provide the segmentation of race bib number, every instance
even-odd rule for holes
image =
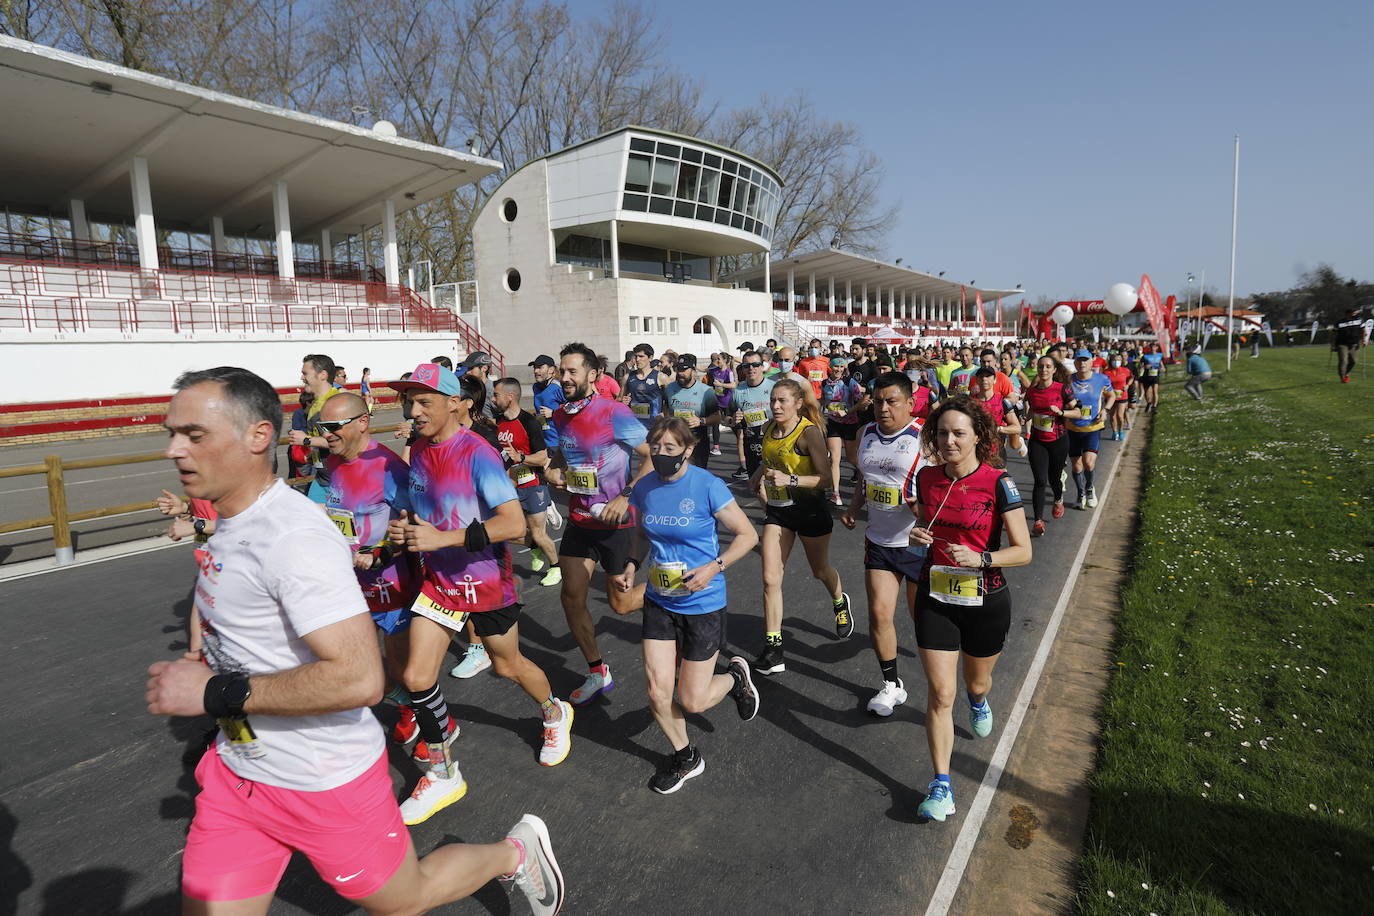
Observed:
[[[228,740],[230,749],[234,756],[244,759],[252,759],[264,757],[267,753],[246,717],[218,718],[218,724]]]
[[[356,526],[355,514],[350,510],[329,506],[326,510],[328,516],[351,546],[356,546],[359,542]]]
[[[417,597],[411,608],[412,613],[425,617],[445,627],[455,630],[461,630],[468,618],[470,612],[447,608],[422,591]]]
[[[593,466],[579,466],[568,470],[566,478],[568,492],[586,496],[598,495],[597,467]]]
[[[813,382],[820,382],[824,380],[826,373],[821,370],[808,370],[808,379]]]
[[[679,409],[674,411],[674,416],[683,419],[687,419],[697,416],[696,412],[690,409]]]
[[[947,604],[971,607],[979,607],[983,605],[982,572],[974,569],[936,565],[931,567],[930,576],[930,594],[932,598]]]
[[[1093,409],[1089,406],[1081,406],[1079,412],[1082,419],[1091,419],[1093,415]]]
[[[842,417],[848,414],[848,408],[846,404],[839,402],[828,402],[826,409],[828,414],[835,417]]]
[[[776,486],[765,481],[764,485],[766,501],[767,505],[775,507],[787,507],[793,505],[790,490],[787,486]]]
[[[1056,418],[1051,414],[1033,414],[1032,419],[1033,428],[1038,431],[1045,432],[1053,432]]]
[[[1146,371],[1146,376],[1153,378],[1158,377],[1159,369],[1155,367],[1149,367]]]
[[[514,482],[517,487],[524,487],[533,484],[536,479],[534,472],[526,466],[521,465],[517,467],[514,479]]]
[[[715,394],[719,397],[725,395],[726,391],[725,387],[718,385],[713,386]]]
[[[752,408],[744,411],[743,414],[746,424],[751,427],[756,427],[761,426],[767,422],[768,418],[768,411],[763,408]]]
[[[691,593],[686,587],[684,579],[686,570],[686,564],[682,562],[673,562],[665,561],[652,566],[649,571],[648,579],[651,589],[658,594],[668,596],[685,596]]]
[[[1119,399],[1124,398],[1126,394],[1124,390],[1118,389],[1113,389],[1112,393],[1115,397]]]
[[[651,415],[651,405],[643,402],[634,402],[630,405],[633,413],[636,417],[648,419]]]
[[[903,503],[900,490],[895,487],[872,483],[868,483],[866,487],[867,500],[871,508],[887,511],[892,511],[903,507]]]

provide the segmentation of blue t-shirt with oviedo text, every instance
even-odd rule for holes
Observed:
[[[682,478],[669,482],[652,472],[635,485],[630,502],[637,509],[644,534],[651,547],[644,566],[648,581],[647,599],[667,610],[683,614],[705,614],[723,609],[727,602],[725,574],[718,571],[704,590],[683,594],[681,587],[655,588],[665,582],[674,583],[684,573],[713,562],[721,554],[715,514],[735,500],[723,481],[707,471],[689,464]]]

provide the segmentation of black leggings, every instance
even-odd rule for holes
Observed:
[[[1055,501],[1063,499],[1063,485],[1062,474],[1067,460],[1069,446],[1067,435],[1062,435],[1049,443],[1034,438],[1030,440],[1028,457],[1033,475],[1033,502],[1034,519],[1039,520],[1043,518],[1046,490],[1047,485],[1052,489]]]

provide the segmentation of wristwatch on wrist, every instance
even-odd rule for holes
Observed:
[[[789,482],[791,487],[795,487],[799,486],[799,477],[795,474],[791,474]]]
[[[985,551],[981,553],[981,563],[983,569],[989,569],[992,565],[991,552]]]
[[[193,529],[196,535],[204,535],[206,526],[206,520],[202,518],[195,518],[193,522]]]
[[[633,492],[633,485],[626,485],[617,496],[627,499],[629,499]]]

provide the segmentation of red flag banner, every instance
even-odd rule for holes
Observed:
[[[1172,356],[1172,348],[1169,330],[1165,324],[1163,308],[1159,294],[1147,274],[1143,274],[1139,288],[1139,300],[1149,319],[1152,327],[1158,339],[1163,352],[1167,356]]]

